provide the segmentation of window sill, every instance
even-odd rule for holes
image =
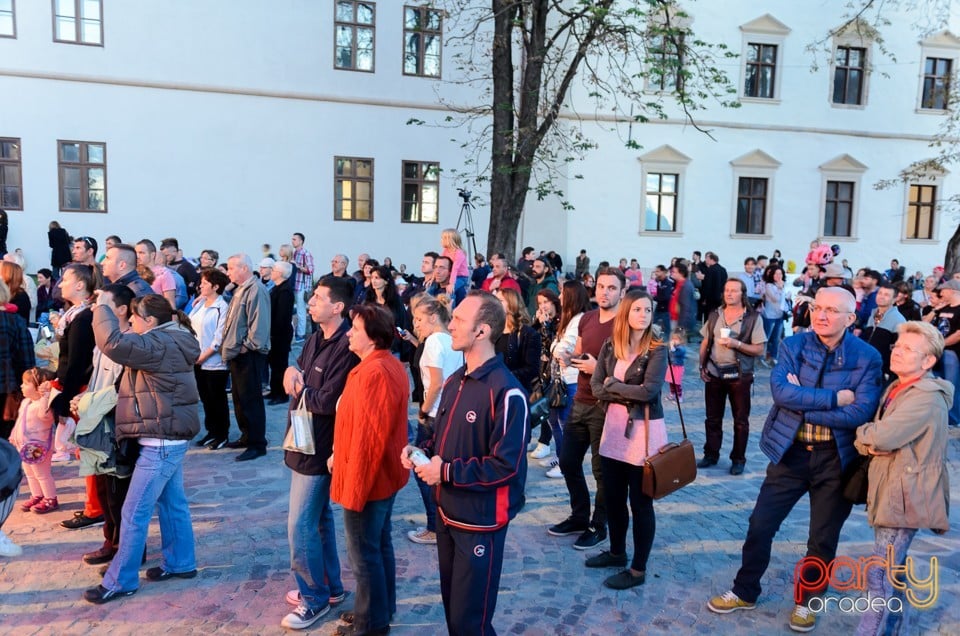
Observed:
[[[772,240],[773,236],[769,234],[746,234],[730,233],[730,239],[760,240]]]
[[[832,236],[826,235],[821,237],[822,241],[839,242],[846,242],[853,243],[859,241],[859,237],[849,236]]]
[[[738,100],[743,103],[774,105],[780,105],[781,101],[779,98],[765,98],[757,97],[741,96]]]
[[[683,238],[684,235],[682,231],[661,231],[643,230],[639,230],[637,235],[646,237],[669,238]]]
[[[830,102],[830,107],[840,110],[866,110],[866,104],[849,104]]]
[[[926,115],[943,116],[949,115],[950,111],[947,109],[932,109],[918,108],[914,110],[916,114]]]
[[[939,241],[935,238],[927,239],[918,239],[902,238],[900,242],[904,244],[931,245],[938,245]]]

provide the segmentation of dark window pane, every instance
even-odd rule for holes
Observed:
[[[743,198],[739,198],[738,203],[736,231],[738,233],[748,233],[748,213],[749,199]]]
[[[827,190],[826,195],[828,199],[836,199],[837,197],[838,182],[834,181],[827,181]]]
[[[64,182],[64,187],[71,188],[81,188],[81,169],[77,168],[64,168],[63,172]]]
[[[64,188],[64,207],[67,209],[81,209],[81,193],[80,189]]]
[[[742,177],[739,180],[739,194],[742,196],[749,195],[751,186],[750,179]]]
[[[853,197],[853,188],[854,184],[851,182],[839,182],[839,198],[847,201],[851,201]]]
[[[20,196],[19,188],[12,186],[0,186],[0,207],[11,209],[20,209],[22,206]]]
[[[753,190],[752,195],[755,197],[761,197],[765,196],[767,180],[760,178],[752,179],[753,185]]]
[[[80,144],[70,143],[61,144],[61,160],[66,162],[79,163],[80,159]]]
[[[832,201],[827,201],[825,207],[824,231],[827,236],[835,236],[836,234],[835,230],[836,224],[836,204]]]
[[[0,142],[0,158],[15,160],[20,160],[20,149],[18,143],[11,141]]]
[[[407,162],[403,164],[403,170],[404,178],[409,179],[415,179],[419,178],[419,164],[414,162]]]

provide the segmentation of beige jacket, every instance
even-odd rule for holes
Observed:
[[[867,502],[868,523],[873,526],[896,528],[927,528],[941,532],[948,530],[949,486],[945,462],[948,433],[948,411],[952,403],[954,388],[949,382],[927,375],[895,397],[881,417],[879,409],[874,421],[858,427],[855,445],[860,454],[867,455],[870,448],[880,451],[894,451],[889,455],[875,455],[870,463]],[[896,380],[887,390],[881,400],[881,406],[891,390],[900,383]]]

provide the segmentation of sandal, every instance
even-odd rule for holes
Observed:
[[[29,499],[24,502],[21,506],[21,510],[24,512],[28,512],[35,506],[41,503],[43,499],[43,495],[35,495]]]
[[[45,514],[57,510],[59,507],[57,497],[52,498],[45,498],[38,504],[31,509],[38,514]]]

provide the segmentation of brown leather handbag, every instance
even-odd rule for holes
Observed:
[[[653,499],[660,499],[693,482],[697,476],[696,455],[692,442],[688,439],[680,405],[678,400],[677,405],[684,439],[678,443],[667,443],[654,455],[650,457],[649,440],[649,406],[645,412],[645,422],[647,449],[647,457],[643,467],[642,492]],[[671,382],[673,378],[672,366],[670,367]]]

